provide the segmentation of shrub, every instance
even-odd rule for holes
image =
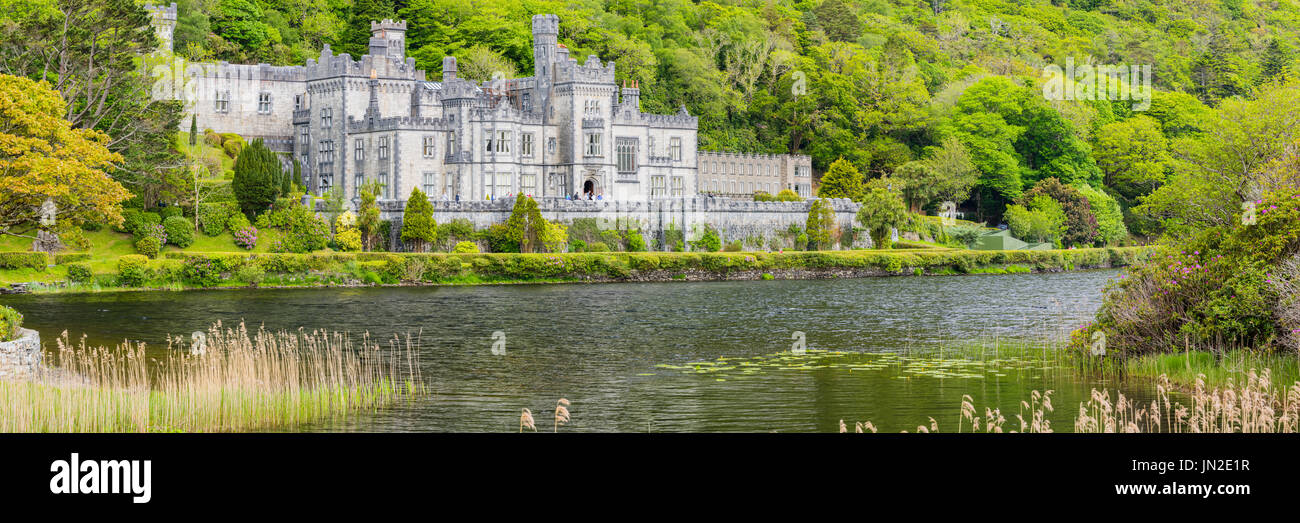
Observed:
[[[10,341],[16,338],[23,321],[23,315],[16,310],[8,306],[0,305],[0,341]]]
[[[1062,184],[1057,178],[1051,177],[1040,181],[1016,202],[1021,206],[1034,211],[1044,207],[1041,198],[1048,198],[1055,201],[1062,214],[1063,231],[1057,241],[1060,244],[1074,246],[1091,246],[1098,237],[1098,224],[1090,203],[1077,188]]]
[[[726,252],[739,252],[743,250],[743,242],[739,240],[734,240],[734,241],[727,243],[723,250]]]
[[[280,229],[283,233],[271,250],[277,252],[289,252],[304,253],[324,249],[328,244],[330,237],[330,227],[312,211],[300,205],[276,209],[257,217],[257,226],[262,229],[271,228]]]
[[[646,242],[640,232],[636,230],[628,231],[627,237],[628,251],[631,252],[643,252],[647,250]]]
[[[362,250],[363,246],[360,232],[356,224],[356,216],[349,211],[341,214],[335,218],[335,233],[334,242],[339,250],[351,252]]]
[[[139,254],[149,258],[156,258],[161,250],[162,244],[157,237],[151,236],[141,238],[135,242],[134,247]]]
[[[48,253],[40,252],[4,252],[0,254],[0,269],[16,269],[29,268],[44,271],[50,263],[50,257]]]
[[[189,283],[202,287],[209,287],[214,286],[221,282],[220,270],[214,261],[205,257],[192,257],[185,260],[181,270],[182,277]]]
[[[703,234],[697,240],[690,242],[694,250],[705,252],[717,252],[721,247],[721,241],[716,231],[709,225],[705,225]]]
[[[265,272],[261,267],[254,264],[248,264],[238,269],[234,275],[235,279],[249,284],[253,286],[259,285],[265,278]]]
[[[161,225],[161,216],[155,213],[134,211],[125,213],[125,219],[123,225],[123,232],[129,232],[138,239],[151,232],[150,226]]]
[[[250,225],[239,229],[234,234],[234,240],[235,244],[245,249],[250,250],[254,249],[258,242],[259,232],[257,228]]]
[[[221,147],[223,139],[221,135],[216,133],[209,132],[205,135],[204,140],[205,143],[213,147]]]
[[[603,242],[594,242],[586,246],[585,252],[609,252],[610,250],[609,246]]]
[[[67,265],[68,280],[78,283],[85,283],[91,281],[93,278],[93,274],[88,265],[84,263],[71,263]]]
[[[159,209],[158,213],[163,220],[165,221],[167,218],[175,216],[184,216],[183,210],[177,206],[167,206]]]
[[[453,252],[458,253],[479,253],[479,248],[475,243],[468,241],[461,241],[455,245]]]
[[[207,203],[199,205],[196,212],[198,216],[199,225],[202,231],[209,236],[217,236],[227,229],[227,223],[231,216],[233,210],[229,203],[221,202],[223,203]]]
[[[237,211],[231,213],[225,223],[226,229],[233,232],[252,225],[249,219],[243,214]]]
[[[147,272],[148,258],[142,255],[126,255],[118,258],[118,281],[120,285],[133,287],[142,285],[147,279]]]
[[[61,241],[65,245],[76,251],[88,251],[92,246],[91,242],[85,236],[81,228],[72,228],[59,235]]]
[[[809,240],[807,234],[801,232],[796,238],[795,243],[794,250],[806,250]]]
[[[810,207],[805,227],[806,233],[806,244],[808,250],[818,250],[830,247],[836,232],[835,212],[827,199],[820,198],[813,201]]]
[[[898,193],[890,189],[879,180],[873,180],[871,186],[864,192],[857,218],[858,223],[867,230],[876,249],[887,249],[891,247],[893,229],[904,226],[908,223],[907,209]]]
[[[951,242],[959,245],[963,248],[969,247],[979,236],[983,234],[984,229],[976,225],[962,223],[948,227],[945,231]]]
[[[228,156],[232,158],[236,158],[240,156],[240,154],[244,148],[244,142],[231,140],[223,142],[222,147],[223,152]]]
[[[168,242],[181,248],[186,248],[194,243],[194,233],[193,224],[185,218],[180,216],[170,216],[164,220],[163,224]]]
[[[777,201],[802,201],[803,199],[798,194],[793,191],[789,189],[780,190],[774,198]]]

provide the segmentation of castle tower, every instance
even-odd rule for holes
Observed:
[[[546,15],[536,15],[532,17],[533,48],[535,67],[535,77],[539,79],[549,78],[552,64],[556,61],[557,51],[559,20],[557,15],[548,14]]]
[[[178,18],[177,3],[172,3],[168,6],[163,6],[151,4],[145,4],[144,9],[149,13],[151,20],[151,25],[159,41],[158,51],[174,52],[174,31],[176,27]]]
[[[640,95],[639,84],[636,80],[625,80],[624,84],[621,90],[622,98],[622,105],[635,114],[640,111],[639,98]]]
[[[371,22],[372,37],[369,42],[369,54],[376,58],[384,56],[391,57],[399,63],[405,61],[405,49],[407,24],[405,20],[395,22],[389,18],[379,22]]]

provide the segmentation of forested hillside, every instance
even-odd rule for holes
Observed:
[[[358,57],[365,52],[370,20],[393,18],[409,20],[408,53],[436,79],[443,55],[457,56],[463,76],[487,80],[495,70],[511,76],[532,74],[530,15],[555,12],[561,19],[560,39],[577,58],[592,54],[617,63],[618,80],[638,80],[644,110],[670,113],[683,104],[700,119],[701,148],[811,154],[819,179],[841,157],[865,182],[892,175],[913,209],[934,211],[939,200],[956,198],[981,221],[1001,222],[1007,205],[1019,202],[1025,223],[1052,219],[1024,194],[1048,177],[1119,202],[1129,231],[1147,236],[1186,221],[1180,201],[1146,201],[1163,186],[1194,183],[1197,172],[1221,172],[1208,149],[1224,146],[1223,135],[1252,135],[1262,129],[1210,129],[1210,125],[1245,125],[1238,115],[1220,113],[1226,103],[1235,111],[1257,111],[1279,123],[1294,112],[1295,45],[1300,38],[1300,5],[1294,0],[770,0],[692,2],[680,0],[181,0],[176,52],[191,59],[300,64],[326,44]],[[1155,93],[1150,109],[1136,113],[1131,102],[1053,101],[1042,97],[1043,67],[1069,60],[1082,64],[1150,65]],[[1,1],[0,29],[14,43],[5,54],[30,54],[33,20],[57,20],[70,4],[95,4],[83,0]],[[1281,161],[1291,145],[1291,127],[1271,130],[1257,162]],[[8,67],[5,72],[39,78],[46,70]],[[1282,107],[1261,107],[1260,97],[1282,100]]]

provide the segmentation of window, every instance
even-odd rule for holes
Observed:
[[[673,176],[672,179],[672,196],[677,197],[684,196],[684,182],[683,177],[679,176]]]
[[[422,140],[422,153],[424,158],[432,158],[435,154],[435,136],[424,136]]]
[[[547,154],[554,154],[556,151],[556,139],[553,137],[548,139],[547,150]]]
[[[520,153],[522,156],[529,157],[533,155],[533,133],[521,133],[521,144]]]
[[[378,154],[378,159],[383,160],[388,159],[389,155],[389,141],[388,137],[379,137]]]
[[[521,107],[523,112],[532,112],[532,105],[530,93],[524,92],[521,96]]]
[[[511,133],[507,131],[500,131],[497,133],[496,152],[503,153],[510,153]]]
[[[663,175],[655,175],[651,177],[651,197],[662,197],[666,195],[665,178]]]
[[[493,152],[493,131],[485,131],[484,135],[485,145],[485,152]]]
[[[512,183],[511,185],[512,173],[484,173],[483,177],[484,183],[484,194],[494,198],[502,198],[511,192]]]
[[[294,110],[297,111],[302,109],[302,95],[295,95],[294,100]]]
[[[636,169],[636,153],[637,143],[635,139],[631,138],[616,138],[617,170],[620,172],[634,172]]]
[[[671,159],[675,161],[680,161],[682,158],[681,143],[681,139],[678,137],[670,138],[670,147],[669,145]]]
[[[601,135],[598,133],[586,133],[586,156],[602,156],[601,147]]]
[[[561,173],[550,173],[551,186],[549,190],[553,196],[562,196],[566,195],[565,180],[565,175]]]
[[[456,132],[451,130],[448,134],[447,154],[450,155],[454,154],[457,151]]]
[[[365,182],[364,178],[364,174],[358,171],[354,177],[354,196],[359,199],[361,195],[361,189]]]
[[[355,139],[354,142],[354,159],[359,162],[365,159],[364,139]]]
[[[301,153],[306,156],[309,150],[310,137],[309,128],[308,126],[304,125],[301,130],[300,149]]]
[[[426,196],[431,197],[435,194],[434,190],[436,187],[436,173],[430,172],[423,172],[423,187],[422,189]]]
[[[332,124],[332,109],[328,108],[322,108],[320,113],[321,123],[321,127],[325,129],[331,128]]]
[[[444,199],[451,198],[458,194],[458,190],[455,184],[455,178],[448,174],[444,174],[444,182],[445,186],[443,195]]]
[[[378,182],[381,187],[380,191],[381,197],[386,199],[390,197],[390,189],[388,177],[388,174],[381,172],[378,178]]]
[[[229,91],[217,91],[214,97],[215,103],[214,108],[215,112],[222,113],[227,113],[229,110],[229,97],[230,99]]]
[[[318,148],[320,155],[319,160],[323,163],[332,163],[333,161],[334,144],[332,140],[321,140]]]
[[[272,109],[271,100],[271,93],[267,92],[260,92],[258,96],[258,108],[257,112],[260,114],[270,114]]]
[[[647,152],[648,156],[654,156],[655,146],[655,138],[651,135],[648,139],[647,148]]]
[[[531,173],[522,173],[520,179],[520,193],[528,195],[533,195],[536,191],[536,175]]]

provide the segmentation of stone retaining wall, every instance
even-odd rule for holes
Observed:
[[[12,341],[0,342],[0,379],[24,378],[36,372],[41,362],[42,356],[40,336],[36,330],[19,328],[19,338]]]
[[[640,231],[652,250],[658,250],[665,231],[671,228],[683,231],[687,242],[698,239],[707,224],[715,229],[724,244],[741,240],[747,250],[767,250],[774,239],[790,241],[794,238],[784,238],[790,226],[805,227],[812,200],[793,202],[762,202],[724,198],[694,197],[690,198],[668,198],[645,201],[619,200],[572,200],[545,198],[537,200],[539,211],[548,220],[569,224],[576,219],[596,219],[602,228],[628,229],[631,223]],[[513,209],[514,198],[489,201],[432,201],[434,219],[441,225],[456,219],[467,219],[478,229],[505,222]],[[872,247],[869,235],[864,233],[851,236],[859,205],[847,199],[830,199],[840,230],[851,233],[840,237],[844,239],[852,238],[852,245],[840,244],[840,249]],[[393,245],[398,245],[404,201],[382,201],[380,205],[382,217],[392,221]],[[663,246],[666,251],[672,246]]]

